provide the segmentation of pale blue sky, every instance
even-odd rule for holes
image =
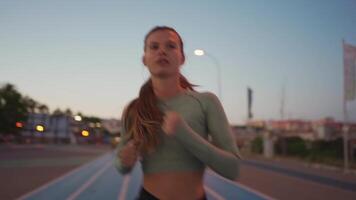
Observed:
[[[217,74],[214,62],[208,57],[197,57],[192,54],[195,48],[202,48],[218,59],[222,70],[222,102],[231,124],[243,123],[247,117],[247,104],[246,89],[249,85],[254,91],[253,113],[256,119],[280,119],[280,110],[283,83],[286,89],[285,100],[285,118],[318,119],[328,116],[342,119],[343,72],[342,67],[342,39],[356,46],[356,0],[343,0],[255,1],[160,1],[66,0],[62,1],[54,0],[0,0],[0,83],[9,82],[15,84],[20,91],[49,106],[51,110],[69,107],[74,111],[106,118],[111,117],[119,118],[123,108],[130,100],[137,96],[140,86],[148,76],[141,61],[143,50],[143,37],[154,25],[166,25],[174,27],[181,35],[185,43],[186,61],[183,72],[192,82],[202,86],[196,89],[202,91],[208,90],[218,94]],[[349,107],[350,117],[356,121],[356,103],[350,102]]]

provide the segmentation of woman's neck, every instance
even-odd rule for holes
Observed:
[[[183,92],[184,90],[185,89],[180,86],[180,81],[178,76],[178,78],[174,77],[175,78],[170,78],[164,79],[151,77],[152,83],[153,88],[154,92],[158,99],[162,99],[163,100],[168,99],[177,95]]]

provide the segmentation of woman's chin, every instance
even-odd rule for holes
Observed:
[[[165,78],[169,78],[174,76],[177,74],[170,72],[165,71],[161,71],[159,72],[150,74],[153,76],[157,78],[161,78],[161,79]]]

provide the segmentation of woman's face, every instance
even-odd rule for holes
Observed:
[[[150,72],[152,76],[154,76],[162,78],[174,76],[179,74],[180,67],[184,62],[184,57],[182,54],[179,37],[172,31],[168,30],[160,30],[154,32],[150,34],[146,41],[146,45],[144,51],[143,62]]]

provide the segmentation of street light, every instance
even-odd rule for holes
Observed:
[[[90,133],[88,133],[90,132],[86,130],[82,130],[81,134],[83,135],[81,136],[88,137]]]
[[[40,132],[44,132],[45,127],[42,125],[36,125],[36,131]]]
[[[23,128],[23,123],[21,122],[16,122],[15,124],[17,128]]]
[[[74,120],[77,121],[82,121],[82,117],[80,115],[76,115],[75,117],[74,115]]]
[[[193,51],[196,56],[204,56],[204,55],[208,57],[213,60],[214,63],[217,70],[218,89],[218,95],[220,99],[222,98],[221,83],[221,68],[219,63],[217,59],[213,56],[205,51],[201,49],[197,49]]]
[[[342,128],[343,134],[343,138],[344,154],[344,171],[345,173],[349,172],[349,160],[348,155],[349,157],[348,152],[348,135],[350,127],[346,124],[344,124]]]

